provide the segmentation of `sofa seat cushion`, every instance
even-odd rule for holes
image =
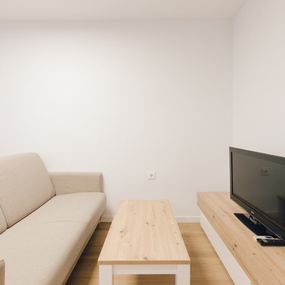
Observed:
[[[27,284],[31,285],[48,284],[55,285],[64,283],[66,277],[80,255],[82,250],[88,241],[104,210],[106,201],[105,194],[98,192],[84,192],[78,193],[55,196],[31,214],[0,235],[0,248],[1,258],[5,259],[6,269],[6,281],[5,285],[18,285]],[[13,271],[17,268],[17,272]]]
[[[85,236],[83,235],[85,224],[78,222],[53,222],[55,223],[34,224],[25,227],[17,228],[13,227],[0,236],[0,248],[1,256],[5,261],[5,285],[19,285],[28,284],[32,285],[47,284],[54,285],[59,284],[63,284],[65,277],[68,273],[81,249],[85,242]]]
[[[5,264],[4,260],[0,260],[0,285],[4,285],[5,283]]]
[[[71,221],[85,223],[86,225],[86,234],[88,238],[92,233],[97,224],[99,219],[103,213],[106,203],[106,195],[101,192],[83,192],[81,193],[75,193],[55,196],[50,200],[42,206],[19,223],[17,226],[25,227],[27,224],[59,222],[69,222]]]
[[[3,232],[7,229],[7,225],[4,214],[3,213],[1,209],[1,206],[0,209],[0,234]]]
[[[55,195],[55,190],[47,170],[38,154],[32,153],[24,153],[26,154],[21,154],[6,156],[0,158],[0,204],[6,220],[8,228],[26,216],[39,207]]]

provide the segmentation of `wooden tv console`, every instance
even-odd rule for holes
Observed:
[[[258,242],[253,239],[254,234],[235,217],[233,213],[241,213],[246,211],[230,199],[230,193],[218,192],[199,192],[197,198],[197,202],[201,212],[201,225],[233,280],[235,284],[241,285],[252,284],[266,285],[271,284],[285,284],[285,247],[262,247]]]

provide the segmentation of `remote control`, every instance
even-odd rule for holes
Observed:
[[[263,246],[285,246],[285,241],[281,239],[276,238],[270,239],[263,239],[257,238],[256,240]]]

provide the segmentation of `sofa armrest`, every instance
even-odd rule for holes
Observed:
[[[4,285],[5,283],[5,264],[4,260],[0,260],[0,285]]]
[[[52,181],[57,195],[59,195],[80,192],[102,192],[103,190],[102,174],[97,172],[51,172],[50,175]]]

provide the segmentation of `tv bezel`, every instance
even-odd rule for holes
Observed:
[[[249,215],[263,225],[272,232],[285,241],[285,226],[274,219],[261,210],[239,196],[234,192],[233,177],[233,153],[236,153],[251,157],[281,164],[285,166],[285,157],[278,156],[259,152],[233,147],[229,147],[230,161],[230,198],[243,208],[247,213]]]

